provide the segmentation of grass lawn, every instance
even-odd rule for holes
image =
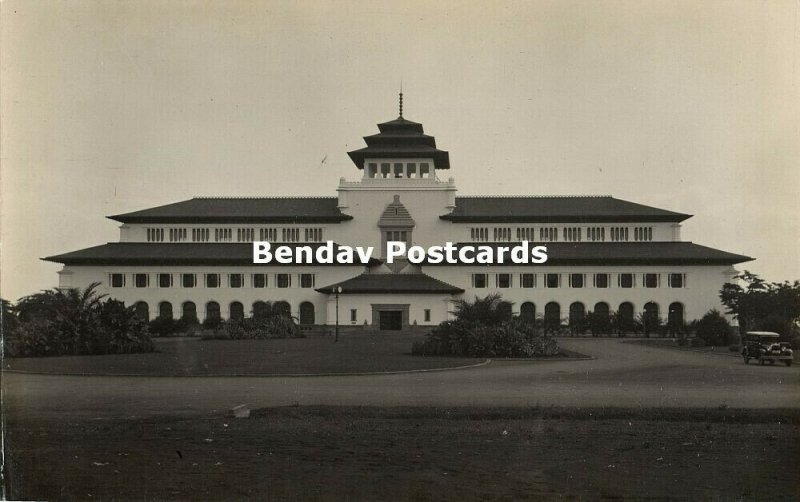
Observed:
[[[614,498],[703,499],[794,499],[800,492],[800,426],[799,411],[559,409],[486,410],[478,409],[291,407],[259,410],[249,419],[236,419],[219,416],[67,421],[63,420],[11,420],[8,424],[6,443],[11,499],[109,500],[113,499],[196,500],[534,500],[566,497],[584,499]]]
[[[420,334],[383,334],[367,332],[365,333],[341,335],[338,344],[330,336],[312,336],[307,338],[262,340],[200,340],[196,338],[174,338],[156,339],[156,353],[32,358],[8,358],[3,361],[4,368],[42,373],[170,376],[330,374],[362,373],[460,367],[481,363],[484,359],[449,357],[423,357],[409,355],[413,341],[425,337]]]

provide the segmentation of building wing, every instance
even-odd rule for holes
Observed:
[[[213,266],[246,265],[253,266],[253,243],[155,243],[133,242],[113,242],[64,254],[47,257],[42,260],[71,265],[146,265],[151,266],[174,265],[188,266],[195,265]],[[308,247],[314,251],[325,243],[309,243],[307,244],[280,244],[289,248]],[[311,252],[312,262],[307,265],[320,266],[336,266],[336,263],[330,264],[316,262],[315,252]],[[382,263],[379,259],[372,258],[368,264],[375,265]],[[273,260],[268,266],[288,266]],[[340,247],[335,244],[334,253]],[[362,266],[359,262],[352,266]]]
[[[299,223],[336,223],[353,218],[339,211],[337,197],[256,197],[252,198],[198,197],[188,200],[138,211],[111,216],[108,218],[124,223]]]
[[[754,258],[699,245],[688,241],[656,242],[569,242],[529,243],[530,246],[546,245],[548,257],[546,265],[596,265],[600,266],[619,265],[731,265],[754,260]],[[487,246],[493,248],[514,246],[520,244],[513,242],[494,243],[457,243],[456,247],[460,249],[465,246],[476,247]],[[505,263],[492,265],[517,265],[506,256]],[[447,263],[426,263],[427,266],[450,265]]]
[[[681,222],[691,217],[691,215],[670,211],[627,201],[608,196],[533,196],[505,197],[488,196],[484,197],[456,197],[454,211],[439,217],[452,222],[473,223],[548,223],[639,222]]]

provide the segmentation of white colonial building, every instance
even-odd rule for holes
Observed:
[[[458,196],[454,178],[439,178],[450,167],[448,152],[437,149],[434,137],[424,134],[422,125],[402,118],[402,110],[399,118],[379,125],[379,133],[364,138],[367,146],[348,154],[362,174],[360,181],[340,180],[337,197],[198,198],[111,217],[121,223],[119,241],[44,259],[65,265],[59,273],[61,288],[82,287],[100,281],[101,292],[135,306],[143,316],[184,316],[233,318],[251,315],[268,302],[285,302],[303,325],[333,324],[336,316],[335,292],[339,287],[339,323],[393,330],[412,325],[432,325],[448,318],[454,300],[499,293],[525,318],[543,317],[551,322],[583,315],[588,311],[607,313],[615,311],[627,319],[641,314],[663,318],[674,324],[698,318],[711,308],[721,309],[717,291],[737,273],[732,265],[752,259],[680,240],[681,223],[691,216],[604,196]],[[253,265],[252,241],[318,246],[328,240],[351,246],[372,246],[382,255],[387,241],[403,241],[425,247],[452,242],[462,244],[505,245],[525,240],[547,246],[549,259],[545,265],[471,265],[388,263],[378,255],[367,265]]]

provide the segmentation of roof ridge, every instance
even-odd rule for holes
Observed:
[[[215,199],[228,200],[254,200],[275,199],[273,200],[282,199],[337,199],[337,196],[309,195],[298,195],[296,196],[193,196],[191,200],[211,200]]]
[[[613,198],[613,195],[459,195],[455,198],[529,198],[533,199],[556,198]]]

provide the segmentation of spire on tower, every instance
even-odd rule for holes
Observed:
[[[402,79],[400,84],[399,103],[399,118],[403,119],[403,98],[402,83]]]

